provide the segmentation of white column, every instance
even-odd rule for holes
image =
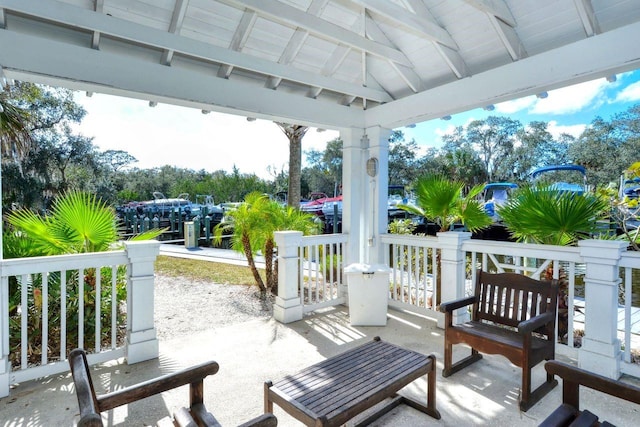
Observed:
[[[303,307],[299,291],[299,254],[298,250],[304,233],[297,231],[281,231],[274,234],[278,255],[278,295],[276,298],[273,311],[275,319],[282,323],[290,323],[296,321],[301,320],[303,316]]]
[[[9,315],[8,302],[9,298],[8,291],[8,278],[2,274],[2,260],[0,260],[0,345],[0,398],[5,397],[9,395],[10,387],[11,368],[9,346]]]
[[[620,362],[621,356],[620,341],[617,337],[618,303],[618,287],[621,282],[618,265],[622,252],[626,251],[627,244],[622,242],[599,240],[585,240],[578,243],[581,255],[586,264],[585,287],[585,333],[579,353],[579,366],[585,369],[613,379],[618,379],[620,375]]]
[[[471,238],[472,233],[468,232],[459,232],[451,231],[437,233],[437,237],[439,241],[441,249],[441,254],[440,258],[441,266],[441,302],[448,302],[465,296],[466,275],[465,272],[465,253],[462,249],[463,243]],[[455,311],[453,315],[453,323],[456,324],[469,320],[468,310],[465,308]],[[444,328],[444,315],[438,317],[437,322],[437,327]]]
[[[387,233],[388,221],[388,166],[389,138],[392,131],[381,127],[371,127],[366,130],[369,146],[365,156],[365,170],[366,186],[365,195],[366,199],[361,209],[365,210],[366,236],[366,259],[369,264],[376,264],[384,262],[383,245],[380,244],[380,235]],[[373,158],[377,159],[378,168],[377,174],[373,177],[366,173],[366,162]]]
[[[346,252],[345,265],[365,262],[365,247],[367,243],[365,216],[365,212],[363,208],[366,177],[365,164],[366,163],[364,145],[366,141],[364,129],[347,129],[341,131],[340,136],[343,142],[343,169],[342,173],[343,189],[342,232],[349,235]]]
[[[128,365],[135,363],[156,358],[160,355],[154,320],[154,263],[159,252],[160,243],[156,241],[134,241],[125,243],[125,249],[129,257],[127,288],[127,332],[125,353]]]

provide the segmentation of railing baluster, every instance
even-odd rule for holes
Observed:
[[[60,321],[60,360],[66,360],[66,347],[67,325],[67,283],[66,278],[67,274],[66,270],[60,270],[60,314],[61,312]]]
[[[95,335],[94,339],[95,345],[94,345],[96,353],[100,352],[101,346],[101,293],[101,268],[96,266],[95,271],[95,295],[94,299],[95,305]]]
[[[23,274],[21,277],[21,368],[26,369],[28,365],[27,355],[28,347],[28,315],[29,311],[28,302],[28,294],[31,275]]]
[[[83,267],[78,270],[78,348],[84,348],[84,313],[85,309],[84,304],[84,280],[85,276]]]
[[[624,270],[625,287],[624,296],[624,315],[625,319],[624,348],[624,352],[623,356],[625,362],[630,363],[631,361],[631,334],[632,296],[632,269],[627,266]]]
[[[115,349],[117,346],[117,307],[118,303],[117,296],[117,272],[118,268],[117,265],[112,265],[111,268],[111,311],[112,315],[111,320],[111,349]]]
[[[41,328],[42,332],[41,353],[41,364],[43,365],[47,364],[48,356],[48,307],[48,273],[42,273],[41,276],[42,288],[41,292],[42,300],[42,311]]]

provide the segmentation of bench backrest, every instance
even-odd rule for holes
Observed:
[[[483,320],[513,327],[517,327],[519,323],[547,311],[556,312],[558,287],[557,281],[539,281],[523,275],[514,273],[506,273],[492,274],[479,270],[477,274],[474,293],[478,300],[473,306],[472,316],[475,321]]]

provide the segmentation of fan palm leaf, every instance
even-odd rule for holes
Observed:
[[[507,228],[518,241],[536,243],[558,245],[575,245],[578,240],[591,237],[599,232],[599,225],[597,221],[603,217],[609,207],[608,203],[603,199],[591,194],[579,194],[554,190],[543,186],[528,186],[520,188],[506,204],[498,208],[498,212]]]

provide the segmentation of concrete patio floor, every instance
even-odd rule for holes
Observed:
[[[520,370],[500,356],[488,356],[474,365],[448,378],[442,378],[443,336],[433,320],[393,310],[389,310],[387,327],[350,327],[347,308],[341,307],[316,314],[289,325],[284,325],[272,320],[258,320],[217,328],[214,324],[208,331],[160,343],[160,359],[128,366],[121,360],[96,366],[92,373],[96,389],[100,393],[129,385],[211,359],[220,363],[220,372],[205,379],[205,404],[223,426],[234,426],[263,413],[263,383],[268,380],[275,380],[379,336],[385,340],[426,354],[433,353],[437,356],[437,407],[443,417],[440,421],[402,405],[372,424],[376,426],[536,426],[561,402],[561,384],[526,413],[520,411],[517,404],[520,382]],[[57,426],[72,425],[78,421],[78,408],[70,373],[16,385],[9,396],[0,400],[0,420],[3,426],[19,426],[34,425]],[[188,404],[188,387],[183,387],[104,414],[105,425],[124,426],[152,425],[157,420]],[[638,425],[640,410],[638,406],[584,389],[581,394],[583,406],[617,426]],[[401,391],[419,399],[425,399],[426,379],[422,377]],[[301,426],[299,422],[275,406],[279,426]],[[533,377],[534,386],[544,380],[544,370],[541,363],[534,370]],[[462,347],[454,352],[454,358],[469,351]],[[637,384],[638,379],[624,378]]]

